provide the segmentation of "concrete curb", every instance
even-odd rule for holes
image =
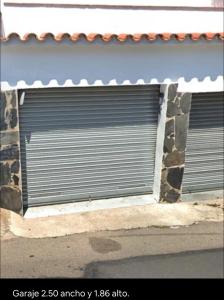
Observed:
[[[5,209],[1,208],[0,209],[0,234],[1,240],[5,240],[10,239],[14,237],[15,237],[10,230],[11,216],[11,212]]]
[[[153,204],[100,210],[88,212],[46,217],[41,217],[30,219],[24,218],[12,212],[9,213],[8,232],[17,236],[29,238],[39,238],[69,235],[77,233],[101,231],[106,230],[132,229],[137,228],[144,228],[152,226],[162,227],[183,226],[188,226],[202,221],[218,222],[223,221],[223,199],[218,199],[220,200],[185,203],[163,204]]]

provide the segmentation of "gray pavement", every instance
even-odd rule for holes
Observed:
[[[224,278],[223,249],[216,249],[214,250],[205,250],[185,252],[181,253],[145,256],[138,257],[106,262],[93,263],[88,266],[85,271],[85,278]]]
[[[177,274],[178,269],[187,270],[189,276],[196,277],[192,272],[197,264],[196,272],[199,277],[211,276],[220,277],[222,265],[222,256],[220,250],[215,250],[223,248],[223,222],[205,222],[186,227],[176,227],[172,228],[162,227],[152,227],[141,229],[94,232],[90,233],[76,234],[53,238],[20,238],[16,237],[1,241],[1,278],[74,278],[107,276],[121,276],[128,277],[136,271],[136,276],[141,277],[149,276],[148,270],[150,274],[156,277],[169,277],[170,274]],[[179,254],[171,256],[176,253],[188,252],[190,251],[203,251],[194,254]],[[202,252],[209,249],[213,252]],[[94,267],[96,272],[94,274],[92,267]],[[123,267],[119,270],[119,266]]]

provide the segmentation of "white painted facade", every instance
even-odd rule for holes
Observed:
[[[51,87],[105,85],[147,84],[158,83],[179,82],[179,90],[192,92],[211,91],[223,91],[223,45],[220,40],[208,41],[203,40],[197,41],[187,40],[183,42],[175,41],[165,42],[161,41],[136,43],[129,41],[124,43],[114,42],[107,43],[96,41],[92,43],[81,41],[75,43],[68,41],[57,42],[51,41],[39,42],[34,40],[26,42],[20,42],[16,39],[2,44],[1,49],[1,89]],[[38,35],[44,32],[49,32],[56,34],[63,32],[70,33],[113,33],[117,34],[124,33],[130,34],[151,32],[160,33],[166,32],[175,33],[182,32],[186,33],[195,32],[223,32],[223,12],[219,10],[208,10],[204,11],[190,10],[139,9],[131,8],[78,8],[73,7],[13,6],[12,2],[23,3],[32,1],[14,1],[5,1],[6,4],[11,2],[10,6],[2,4],[3,35],[7,36],[10,32],[15,32],[22,36],[30,31]],[[95,4],[105,4],[106,1],[95,1]],[[146,1],[140,1],[139,5],[146,5]],[[72,1],[56,1],[68,4]],[[88,0],[81,3],[88,4]],[[82,1],[73,1],[74,4]],[[44,1],[33,1],[40,3]],[[136,1],[132,1],[134,6]],[[205,5],[209,5],[208,0]]]
[[[165,43],[163,42],[151,44],[145,43],[106,44],[100,43],[90,44],[86,42],[75,44],[71,42],[64,42],[60,43],[50,42],[41,43],[37,42],[21,43],[13,41],[3,44],[2,51],[1,77],[3,89],[18,88],[27,88],[75,86],[108,85],[145,84],[176,82],[180,83],[179,88],[184,91],[211,90],[222,90],[223,86],[222,76],[223,64],[222,44],[215,42],[205,42]]]
[[[85,0],[5,0],[4,3],[17,3],[28,4],[32,3],[53,4],[69,4],[90,5],[105,5],[110,6],[114,5],[141,6],[171,6],[203,7],[210,7],[214,6],[213,3],[215,1],[209,0],[196,0],[198,1],[192,0],[138,0]]]
[[[154,10],[146,9],[138,9],[96,8],[48,7],[36,7],[26,6],[22,7],[12,6],[3,6],[2,10],[3,14],[3,29],[5,35],[15,32],[22,36],[28,32],[33,32],[38,35],[44,32],[50,32],[57,34],[62,32],[73,33],[110,33],[120,34],[121,33],[142,33],[153,32],[157,33],[170,32],[174,33],[183,32],[218,32],[223,31],[223,12],[210,10],[206,11],[184,10],[168,10],[158,9]]]

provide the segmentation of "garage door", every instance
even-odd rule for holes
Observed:
[[[154,166],[157,124],[159,105],[159,86],[125,86],[108,88],[102,87],[26,90],[24,103],[20,108],[20,119],[23,185],[23,199],[29,206],[53,203],[57,203],[100,198],[105,198],[148,193],[152,193],[154,174]]]
[[[223,93],[200,93],[192,95],[192,103],[188,136],[187,141],[186,163],[183,182],[183,192],[191,192],[211,190],[218,190],[223,188],[223,111]]]

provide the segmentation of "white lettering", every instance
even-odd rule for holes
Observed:
[[[13,290],[13,296],[16,297],[22,297],[26,298],[25,297],[33,299],[36,297],[39,297],[39,292],[37,291],[31,290],[33,291],[25,291]]]

